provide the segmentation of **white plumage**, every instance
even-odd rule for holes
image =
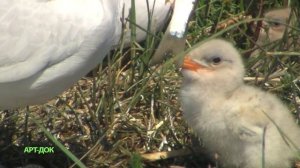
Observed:
[[[112,47],[118,43],[121,33],[121,20],[123,6],[125,13],[125,17],[128,17],[129,10],[131,6],[131,0],[1,0],[0,5],[0,108],[12,108],[44,102],[65,90],[99,63],[100,63]],[[161,28],[165,22],[170,10],[171,3],[160,0],[149,0],[149,8],[153,12],[152,21],[152,27],[155,29]],[[146,1],[136,0],[137,24],[147,29],[148,21],[148,15]],[[142,40],[147,34],[137,28],[137,39]]]

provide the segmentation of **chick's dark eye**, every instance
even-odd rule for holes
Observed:
[[[212,59],[212,63],[216,65],[217,64],[218,64],[223,60],[219,57],[213,57]]]
[[[282,24],[279,22],[273,22],[272,21],[271,26],[276,27],[280,26]]]

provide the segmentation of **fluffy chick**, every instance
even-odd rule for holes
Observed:
[[[263,28],[260,33],[257,42],[257,44],[261,45],[266,43],[267,42],[272,42],[278,40],[282,38],[287,27],[289,16],[290,18],[291,9],[289,8],[282,8],[284,9],[279,9],[268,11],[270,12],[265,13],[264,18],[268,20],[262,22],[262,24]]]
[[[202,139],[205,147],[212,153],[218,153],[220,156],[220,160],[224,167],[260,168],[263,163],[266,168],[283,168],[291,165],[291,160],[296,157],[300,146],[300,130],[289,111],[280,100],[273,95],[269,93],[243,83],[244,67],[239,53],[231,44],[223,40],[216,39],[207,42],[189,52],[185,58],[182,68],[183,78],[183,82],[181,90],[181,97],[184,116],[187,122]]]

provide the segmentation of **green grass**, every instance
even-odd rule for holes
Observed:
[[[35,162],[53,167],[68,167],[74,165],[73,156],[66,151],[62,152],[56,144],[61,143],[70,151],[88,167],[168,167],[172,165],[179,165],[189,167],[206,167],[209,163],[214,164],[214,162],[205,159],[205,155],[194,155],[180,156],[153,162],[143,161],[138,154],[175,150],[197,146],[196,139],[182,118],[182,114],[178,92],[180,88],[181,76],[178,68],[169,61],[154,67],[147,67],[147,61],[155,46],[153,41],[158,41],[157,36],[149,35],[144,43],[136,44],[133,30],[131,48],[122,47],[111,52],[103,64],[98,67],[88,76],[83,78],[74,86],[56,98],[43,105],[29,107],[30,115],[26,116],[25,109],[6,112],[0,112],[0,162],[7,165],[23,165],[30,162]],[[250,9],[257,8],[258,2],[254,1],[250,7],[245,3],[238,3],[241,1],[212,1],[208,3],[201,1],[195,11],[194,15],[189,24],[187,38],[187,48],[210,38],[221,37],[233,42],[244,55],[254,46],[250,43],[252,38],[246,21],[241,17],[251,13]],[[298,122],[300,110],[300,85],[299,81],[300,71],[300,61],[299,50],[286,50],[278,55],[268,56],[263,52],[256,58],[244,58],[247,70],[246,77],[253,77],[247,82],[277,94],[288,105]],[[55,146],[56,151],[54,155],[24,155],[23,146]],[[265,10],[284,5],[283,1],[265,1],[263,6]],[[276,45],[264,47],[268,52],[281,51],[280,47],[288,42],[285,38]],[[236,23],[219,29],[215,27],[235,17],[239,18]],[[299,36],[299,30],[294,30],[292,34],[295,38]],[[295,4],[295,11],[299,13],[299,4]],[[255,77],[261,77],[264,81],[256,81]],[[45,127],[51,135],[46,132]],[[293,4],[299,1],[294,0]],[[260,62],[259,66],[255,65]]]

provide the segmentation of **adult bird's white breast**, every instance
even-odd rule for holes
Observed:
[[[117,19],[118,13],[113,11],[117,11],[118,4],[118,0],[113,0],[108,3],[104,1],[94,0],[89,1],[81,0],[58,0],[50,1],[4,0],[0,2],[0,12],[1,16],[0,23],[0,94],[0,108],[14,107],[43,102],[59,93],[67,88],[103,59],[112,44],[112,36],[114,36],[116,23],[112,23]],[[95,53],[99,50],[100,55]]]
[[[60,93],[69,87],[99,63],[100,63],[111,48],[120,38],[122,25],[121,20],[123,6],[126,14],[131,6],[131,0],[29,0],[2,0],[0,3],[0,108],[12,108],[44,102]],[[157,27],[161,27],[165,20],[171,6],[163,0],[156,1],[161,5],[157,8],[153,4],[154,0],[149,0],[150,10],[154,6],[156,10],[153,15],[158,21]],[[146,1],[136,1],[136,5],[139,13],[137,17],[137,23],[146,28],[148,21],[148,15],[145,8]],[[141,40],[146,33],[137,34]]]

